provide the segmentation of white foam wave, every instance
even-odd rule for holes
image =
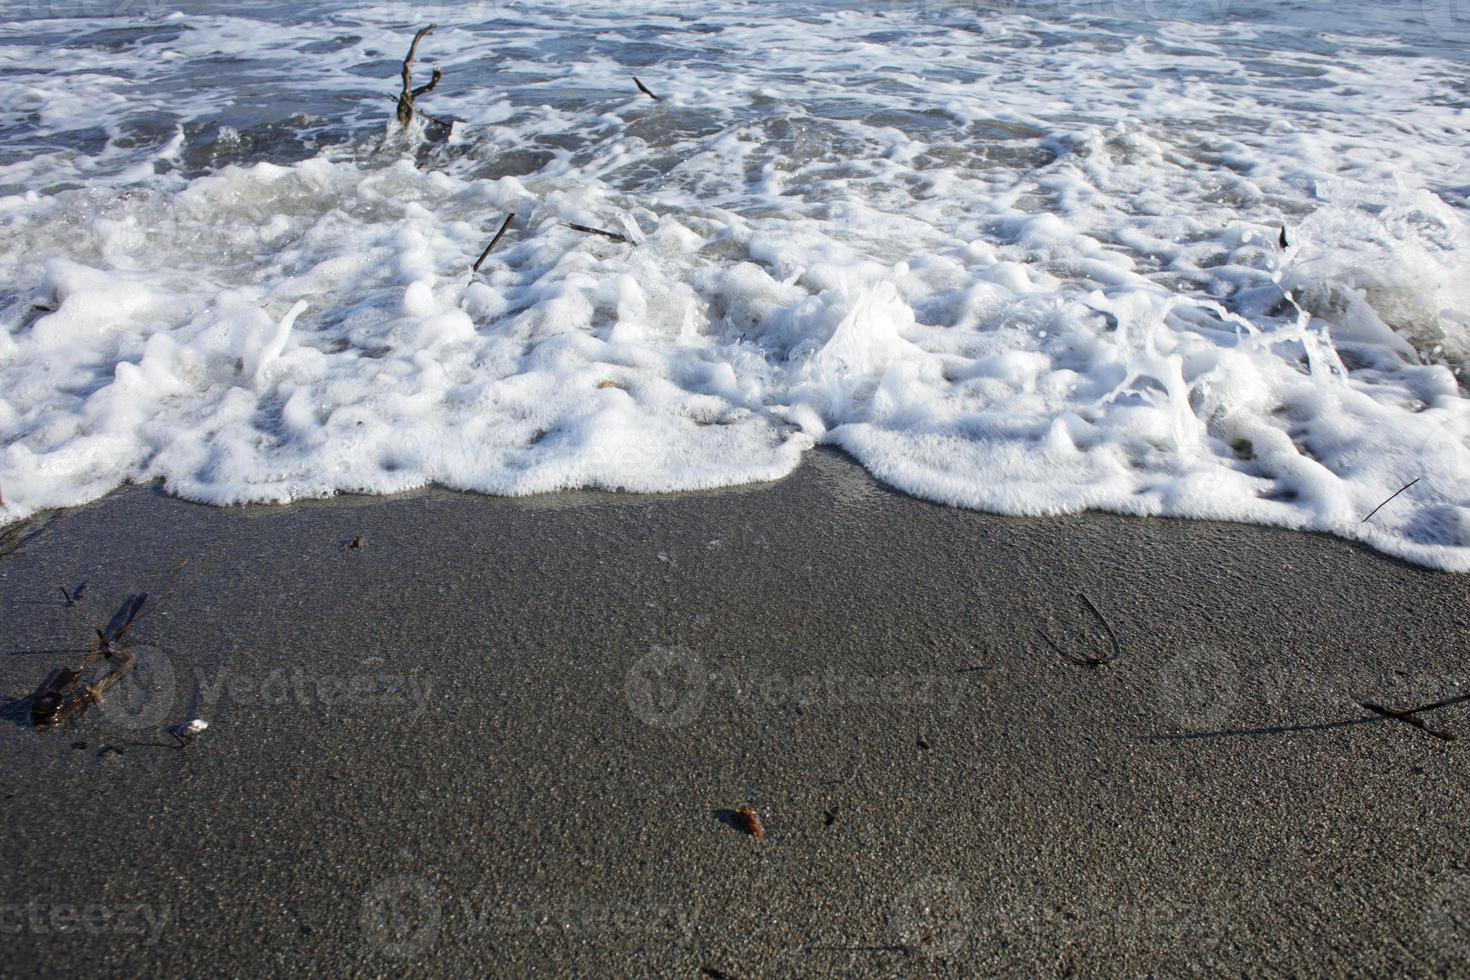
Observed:
[[[1250,49],[1251,33],[1214,26],[1059,25],[1001,11],[977,25],[869,10],[807,11],[808,24],[701,9],[702,41],[659,14],[643,49],[591,43],[567,59],[566,21],[627,36],[627,13],[591,6],[557,19],[534,7],[496,30],[442,27],[433,42],[447,81],[434,109],[466,120],[449,144],[427,151],[386,133],[379,91],[365,130],[289,163],[251,162],[274,131],[224,125],[202,145],[198,121],[225,113],[217,92],[189,91],[167,106],[172,121],[143,140],[140,119],[166,108],[162,93],[125,94],[114,70],[161,81],[208,56],[260,59],[322,41],[321,21],[282,25],[214,14],[164,20],[181,30],[117,49],[76,48],[85,71],[54,78],[0,76],[8,112],[32,115],[37,152],[2,162],[0,277],[7,293],[0,333],[0,521],[95,499],[124,482],[161,480],[172,493],[217,504],[398,491],[431,483],[503,495],[583,487],[665,492],[779,478],[815,444],[840,445],[888,484],[948,504],[1029,515],[1088,509],[1244,521],[1331,532],[1432,567],[1470,571],[1470,406],[1456,378],[1470,360],[1466,158],[1451,131],[1469,113],[1449,66],[1347,38],[1357,55]],[[323,100],[358,98],[365,60],[403,45],[393,8],[322,9],[345,41],[306,66],[297,83]],[[90,114],[111,134],[96,153],[42,144]],[[489,95],[449,85],[500,50],[496,69],[519,78]],[[659,104],[624,88],[634,56],[655,58]],[[467,270],[505,213],[517,222],[477,277]],[[634,243],[580,234],[568,222],[616,230]],[[1418,481],[1365,524],[1367,512],[1411,480]],[[191,152],[215,154],[196,177]]]

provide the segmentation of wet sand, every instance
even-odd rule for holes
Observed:
[[[0,911],[4,975],[564,974],[708,976],[1237,973],[1464,975],[1470,971],[1470,701],[1422,715],[1455,743],[1362,709],[1362,700],[1399,708],[1469,695],[1467,579],[1423,571],[1336,539],[1237,525],[1092,515],[1033,521],[951,510],[883,490],[844,457],[820,452],[785,482],[669,498],[580,493],[517,501],[440,492],[231,511],[191,505],[139,487],[60,516],[0,564],[0,790],[5,804]],[[142,666],[104,705],[57,732],[29,729],[22,699],[55,665],[75,659],[129,591],[154,588],[186,557],[174,596],[132,636]],[[1084,592],[1117,632],[1122,656],[1107,667],[1083,665],[1111,648]],[[210,727],[182,749],[165,730],[195,717]],[[731,811],[755,806],[766,836],[754,841]],[[75,607],[60,593],[87,581]]]

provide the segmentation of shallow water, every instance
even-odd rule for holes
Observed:
[[[785,475],[814,444],[841,445],[883,481],[932,500],[1017,514],[1101,510],[1232,519],[1330,531],[1429,566],[1470,571],[1470,407],[1459,380],[1470,361],[1470,19],[1454,0],[1407,3],[796,3],[157,4],[153,2],[0,4],[0,488],[4,520],[93,499],[125,481],[162,479],[173,493],[217,503],[401,490],[430,483],[510,495],[586,486],[652,491],[728,485]],[[390,99],[412,30],[437,20],[421,49],[419,81],[437,64],[445,77],[421,108],[459,121],[446,141],[396,131]],[[517,220],[476,277],[468,269],[507,213]],[[575,232],[567,223],[613,230],[632,244]],[[1364,514],[1417,478],[1366,524]]]

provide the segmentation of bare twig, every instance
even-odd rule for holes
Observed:
[[[427,85],[415,90],[412,85],[412,66],[419,45],[423,38],[435,30],[437,24],[431,24],[416,33],[402,65],[402,89],[398,99],[397,117],[400,124],[406,126],[411,122],[414,111],[414,100],[417,96],[433,90],[440,80],[441,72],[436,68],[433,73],[432,81]]]
[[[1278,241],[1280,247],[1282,251],[1286,251],[1289,247],[1287,235],[1285,227],[1283,225],[1280,230]]]
[[[1038,627],[1035,631],[1043,640],[1049,646],[1062,657],[1075,664],[1085,666],[1100,666],[1100,661],[1084,659],[1075,656],[1062,649],[1045,631]]]
[[[105,628],[95,628],[97,641],[77,666],[62,666],[52,671],[31,697],[31,720],[36,726],[57,724],[84,711],[91,705],[101,703],[107,690],[121,680],[136,664],[136,657],[123,641],[128,632],[142,619],[156,610],[173,594],[172,587],[187,561],[174,566],[163,595],[150,600],[149,593],[134,593],[126,598]],[[82,679],[91,666],[99,662],[111,666],[91,684]]]
[[[573,223],[567,223],[567,227],[577,231],[601,236],[617,242],[629,243],[629,239],[621,234],[601,229],[581,225]]]
[[[1106,619],[1084,592],[1079,594],[1080,598],[1105,629],[1110,639],[1113,653],[1111,658],[1097,658],[1100,666],[1121,658],[1121,650],[1119,641],[1114,631]]]
[[[507,215],[500,228],[491,240],[472,267],[472,274],[477,273],[495,246],[510,228],[514,219],[514,212]]]
[[[437,86],[442,77],[442,73],[440,69],[436,67],[433,71],[431,81],[426,85],[413,89],[411,93],[412,98],[416,99],[421,96],[432,92]]]
[[[639,91],[655,101],[661,101],[661,97],[657,95],[650,90],[635,76],[632,77]]]
[[[1370,702],[1360,702],[1360,706],[1381,716],[1403,722],[1419,729],[1434,737],[1444,741],[1456,741],[1457,737],[1453,733],[1443,732],[1432,728],[1421,719],[1415,716],[1417,712],[1428,710],[1435,706],[1424,706],[1400,711],[1392,709]]]
[[[1360,523],[1365,523],[1375,515],[1381,509],[1398,496],[1419,482],[1422,478],[1416,478],[1396,491],[1377,506],[1364,517]]]

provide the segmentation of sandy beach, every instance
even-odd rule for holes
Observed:
[[[1266,4],[809,0],[462,4],[112,1],[9,4],[0,34],[0,977],[120,977],[1470,977],[1470,0]]]
[[[1464,579],[1420,570],[1338,540],[1256,527],[1102,516],[1025,520],[946,509],[884,490],[843,456],[820,452],[787,481],[726,492],[659,497],[580,493],[516,500],[433,492],[272,508],[214,509],[136,487],[58,517],[0,564],[5,827],[0,852],[7,975],[406,974],[487,973],[709,976],[1238,973],[1462,975],[1470,966],[1470,775],[1462,745],[1360,708],[1364,700],[1399,708],[1466,695]],[[154,588],[187,557],[173,596],[131,636],[141,667],[105,704],[59,730],[30,729],[22,699],[57,665],[75,659],[129,591]],[[1435,732],[1466,735],[1470,703],[1423,714]],[[1106,632],[1078,596],[1084,592],[1116,631],[1122,655],[1113,661]],[[210,726],[181,748],[167,728],[198,717]],[[765,835],[754,839],[733,811],[750,805]]]

